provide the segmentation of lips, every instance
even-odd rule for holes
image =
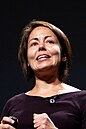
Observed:
[[[50,56],[46,54],[41,54],[43,55],[40,55],[35,59],[38,60],[45,58],[50,58]]]

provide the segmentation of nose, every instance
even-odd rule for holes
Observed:
[[[44,43],[43,42],[39,44],[39,49],[37,50],[42,51],[46,51],[46,48]]]

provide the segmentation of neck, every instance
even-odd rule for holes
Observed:
[[[48,86],[54,86],[59,84],[60,82],[58,78],[54,76],[45,76],[41,77],[36,77],[36,86],[40,87],[40,85],[48,87],[46,86],[50,85]],[[43,88],[44,88],[44,87],[43,86]]]
[[[31,95],[43,96],[46,97],[44,96],[49,96],[57,94],[59,90],[62,90],[62,86],[60,81],[59,81],[57,72],[56,71],[50,72],[46,72],[48,71],[44,72],[40,73],[42,74],[39,73],[35,73],[35,84],[34,88],[28,93]]]
[[[49,81],[40,80],[39,78],[36,78],[36,83],[34,88],[32,89],[33,93],[33,94],[37,95],[35,94],[42,96],[50,96],[55,94],[60,90],[62,89],[61,83],[57,78],[56,80],[54,79],[55,80],[51,82]]]

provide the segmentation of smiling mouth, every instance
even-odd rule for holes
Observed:
[[[44,55],[40,55],[35,59],[38,60],[43,59],[50,58],[50,56],[46,54],[42,54]]]

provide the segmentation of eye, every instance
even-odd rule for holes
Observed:
[[[33,42],[29,45],[31,46],[35,46],[39,44],[37,42]]]
[[[47,40],[48,43],[52,44],[56,43],[52,40]]]

